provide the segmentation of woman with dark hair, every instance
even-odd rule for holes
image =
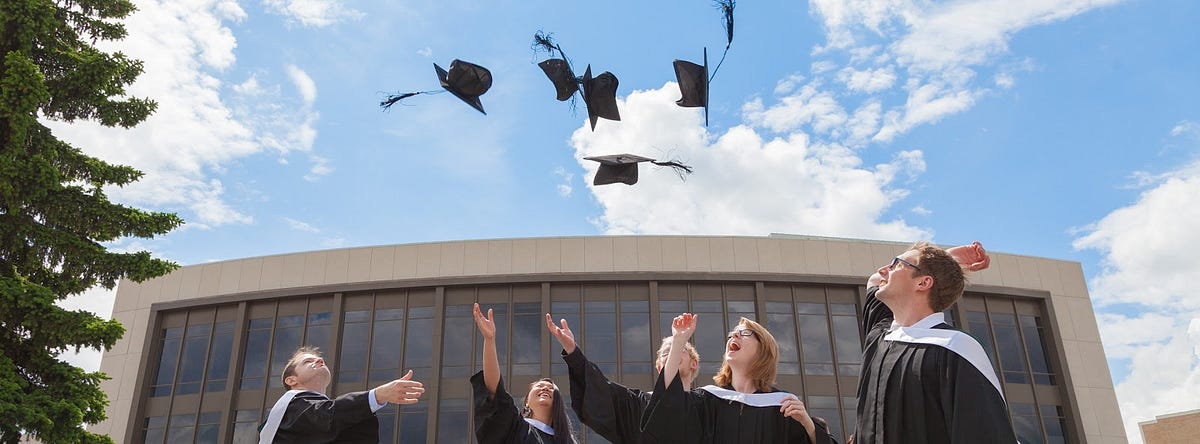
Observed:
[[[475,322],[484,339],[483,370],[471,377],[474,395],[475,436],[480,444],[576,444],[563,397],[558,388],[550,378],[544,378],[531,384],[524,406],[519,412],[512,397],[506,390],[500,375],[495,338],[496,331],[491,308],[484,318],[477,302],[474,306]]]
[[[696,329],[698,316],[686,312],[672,320],[672,347],[643,418],[643,432],[657,443],[720,443],[729,442],[752,443],[831,443],[835,441],[822,420],[810,417],[804,405],[796,395],[774,388],[779,351],[775,339],[767,329],[753,320],[742,318],[728,336],[722,367],[713,379],[716,384],[685,392],[678,376],[678,363],[684,347],[674,347],[688,341]]]

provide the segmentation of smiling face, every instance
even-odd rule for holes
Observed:
[[[537,417],[548,417],[552,409],[554,401],[554,396],[557,388],[554,383],[547,380],[539,380],[530,385],[530,389],[526,397],[526,405],[533,413]]]
[[[726,348],[724,360],[732,366],[744,368],[754,362],[758,354],[760,343],[756,333],[743,324],[738,324],[727,336]]]

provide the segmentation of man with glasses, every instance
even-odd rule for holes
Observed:
[[[857,426],[853,442],[861,444],[902,443],[1012,443],[1016,441],[999,381],[984,350],[974,338],[946,324],[943,312],[961,298],[965,285],[965,273],[987,269],[990,259],[979,242],[945,250],[920,241],[869,276],[862,328],[865,339],[863,366],[858,389]]]

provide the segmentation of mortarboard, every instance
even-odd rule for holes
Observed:
[[[709,85],[719,69],[725,58],[731,45],[733,37],[733,13],[735,5],[735,0],[717,0],[713,3],[722,11],[723,21],[727,36],[727,44],[720,60],[710,76],[708,71],[707,48],[704,49],[703,65],[677,59],[673,63],[682,97],[675,103],[682,107],[704,107],[705,125],[708,126],[709,90]]]
[[[583,99],[589,115],[589,121],[593,132],[598,118],[620,121],[620,116],[616,101],[616,92],[618,81],[615,75],[607,71],[593,77],[589,64],[583,77],[576,77],[569,60],[558,44],[554,43],[549,34],[538,31],[534,36],[533,49],[548,52],[552,57],[557,53],[560,57],[548,59],[537,63],[555,87],[557,100],[564,101],[572,99],[577,91],[582,92]]]
[[[617,183],[623,183],[629,185],[637,184],[639,164],[643,162],[649,162],[656,165],[672,167],[681,177],[685,174],[692,174],[692,167],[673,161],[661,161],[631,154],[617,154],[600,156],[584,157],[584,159],[599,162],[600,166],[592,182],[595,186]]]
[[[442,87],[480,112],[486,115],[481,102],[479,98],[491,88],[493,80],[490,71],[480,65],[456,59],[451,62],[449,72],[435,63],[434,64],[435,71]],[[434,94],[442,91],[420,91],[389,95],[385,100],[380,102],[380,106],[386,110],[396,103],[406,98],[422,94]]]
[[[673,64],[682,96],[676,103],[682,107],[704,107],[705,123],[708,126],[708,105],[709,99],[708,92],[709,80],[708,75],[707,52],[705,48],[704,55],[704,65],[700,65],[684,60],[675,60]]]
[[[582,80],[584,101],[588,112],[591,125],[593,131],[599,117],[620,122],[620,117],[616,101],[616,93],[618,82],[616,76],[609,72],[604,72],[594,78],[591,75],[590,64],[586,69]]]

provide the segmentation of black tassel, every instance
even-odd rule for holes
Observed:
[[[686,180],[685,176],[693,173],[694,169],[693,167],[683,164],[676,160],[672,160],[670,161],[651,161],[654,165],[670,167],[678,175],[681,180]]]
[[[407,98],[418,95],[425,94],[437,94],[444,91],[433,90],[431,91],[425,91],[411,92],[396,94],[389,94],[379,105],[384,110],[388,110],[393,105]]]
[[[715,0],[714,4],[722,13],[723,22],[727,35],[727,45],[723,52],[721,57],[708,79],[710,83],[715,77],[717,72],[721,66],[731,46],[733,37],[734,21],[733,14],[735,6],[735,0]]]
[[[552,41],[552,34],[548,34],[541,30],[538,30],[534,36],[534,41],[531,47],[536,51],[546,51],[552,58],[556,52],[562,54],[561,48]]]

